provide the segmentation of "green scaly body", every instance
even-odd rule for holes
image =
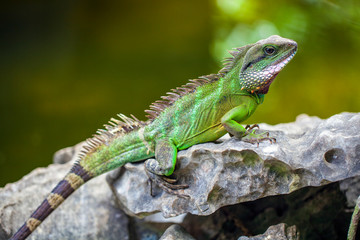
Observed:
[[[258,105],[262,103],[270,85],[276,76],[295,54],[298,45],[293,41],[275,35],[254,44],[247,45],[230,52],[233,57],[226,59],[225,67],[216,74],[200,77],[181,87],[175,89],[161,100],[152,104],[146,112],[149,114],[146,122],[140,121],[134,117],[130,118],[120,115],[122,121],[113,119],[105,126],[106,130],[99,130],[97,135],[87,141],[87,144],[79,156],[79,160],[65,177],[52,191],[49,195],[11,239],[24,239],[34,231],[38,225],[72,193],[88,180],[130,162],[142,161],[146,159],[145,166],[150,178],[154,176],[171,175],[175,167],[177,151],[188,148],[193,145],[205,142],[214,141],[228,132],[238,138],[248,135],[257,142],[267,139],[253,133],[239,124],[252,115]]]
[[[87,170],[96,176],[126,163],[138,161],[150,158],[155,156],[155,148],[156,142],[165,139],[172,142],[178,151],[188,148],[193,145],[205,142],[213,141],[228,133],[220,121],[228,110],[243,104],[245,113],[238,121],[243,121],[249,117],[263,100],[263,96],[258,96],[244,91],[240,91],[239,84],[235,81],[230,82],[225,79],[221,79],[211,84],[209,84],[198,87],[196,91],[181,98],[173,105],[169,107],[155,119],[147,125],[131,132],[120,138],[115,139],[111,144],[102,146],[97,153],[88,156],[81,160],[80,165],[85,166]],[[109,159],[108,163],[101,162],[95,161],[98,159]],[[93,165],[89,165],[90,162],[96,164],[101,164],[97,168]],[[219,89],[214,93],[210,94],[214,89]],[[229,82],[233,87],[229,88]],[[170,175],[172,172],[164,175]]]

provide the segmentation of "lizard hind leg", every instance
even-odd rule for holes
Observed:
[[[164,177],[166,176],[170,176],[174,171],[176,163],[177,153],[177,149],[170,139],[163,139],[156,141],[155,148],[155,159],[150,159],[145,162],[145,168],[151,184],[151,194],[152,192],[152,183],[153,183],[161,188],[165,191],[171,194],[176,195],[180,197],[188,197],[188,196],[178,192],[177,190],[188,188],[188,185],[175,185],[177,180],[175,179]]]
[[[175,168],[176,161],[177,155],[177,149],[170,139],[162,139],[155,142],[155,159],[157,160],[152,159],[146,160],[145,165],[146,169],[155,174],[168,176],[172,174]]]

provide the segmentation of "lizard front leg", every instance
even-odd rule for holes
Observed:
[[[254,128],[258,128],[260,127],[256,124],[252,126],[248,125],[244,128],[239,122],[241,122],[248,118],[250,114],[249,113],[250,111],[246,105],[241,105],[234,108],[229,111],[222,117],[221,121],[226,130],[232,135],[247,142],[260,144],[258,143],[262,141],[269,140],[271,143],[276,142],[275,138],[270,138],[267,133],[256,134]],[[248,138],[243,138],[248,135]],[[266,134],[266,137],[263,135]]]
[[[189,185],[173,185],[177,180],[164,177],[165,176],[170,176],[174,171],[176,163],[177,155],[177,148],[170,139],[162,139],[155,142],[155,159],[150,159],[145,162],[145,168],[151,184],[154,183],[167,192],[181,197],[189,197],[174,190],[187,188]],[[152,191],[152,185],[151,188]]]

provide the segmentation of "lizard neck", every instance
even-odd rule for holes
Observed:
[[[256,99],[257,99],[257,103],[260,104],[262,104],[264,100],[265,94],[254,94]]]

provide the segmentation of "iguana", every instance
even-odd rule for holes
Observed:
[[[298,49],[295,41],[276,36],[272,36],[266,39],[229,51],[232,57],[225,59],[223,68],[216,74],[207,75],[192,80],[188,83],[171,91],[150,106],[150,110],[145,111],[148,115],[146,121],[141,121],[133,116],[129,117],[119,114],[120,120],[112,118],[104,130],[98,130],[96,135],[89,139],[79,155],[78,160],[67,175],[57,185],[18,231],[12,236],[12,240],[24,239],[34,231],[45,219],[55,209],[72,193],[90,179],[130,162],[135,162],[145,160],[145,167],[150,179],[168,192],[176,194],[180,197],[187,197],[176,190],[186,188],[186,185],[175,185],[173,181],[162,176],[169,176],[174,172],[178,150],[186,149],[193,145],[216,140],[228,132],[232,135],[240,139],[247,135],[248,141],[255,143],[266,140],[274,140],[266,136],[255,133],[253,129],[256,125],[243,127],[240,123],[247,119],[263,101],[264,97],[276,76],[293,57]]]

